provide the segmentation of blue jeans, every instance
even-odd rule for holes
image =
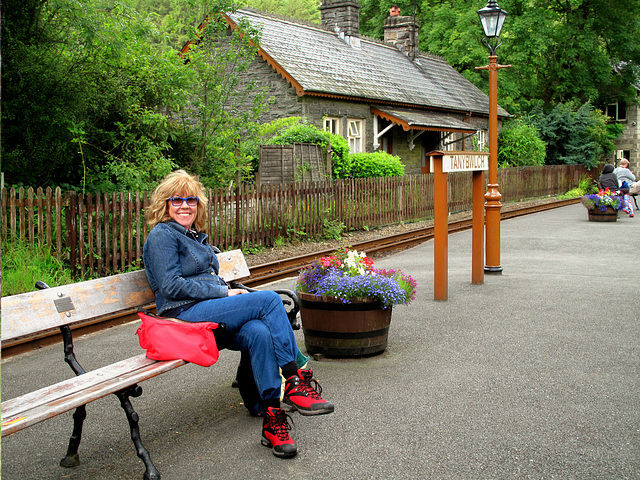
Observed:
[[[279,399],[282,381],[279,368],[296,360],[298,349],[294,335],[280,297],[276,292],[266,290],[202,301],[176,316],[182,320],[192,322],[213,322],[226,324],[227,330],[222,347],[238,351],[249,351],[255,382],[263,400]]]

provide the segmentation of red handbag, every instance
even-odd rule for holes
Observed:
[[[220,358],[213,330],[218,328],[218,324],[211,322],[185,322],[180,320],[161,317],[141,309],[138,314],[142,321],[136,332],[141,347],[146,350],[146,356],[153,360],[173,360],[180,359],[206,367],[213,365]]]

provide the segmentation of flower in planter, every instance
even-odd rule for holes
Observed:
[[[617,195],[608,188],[605,189],[600,191],[596,194],[591,194],[582,196],[581,201],[584,206],[589,210],[598,209],[602,211],[606,211],[608,206],[616,210],[623,210],[625,204],[623,196]]]
[[[338,298],[344,303],[350,303],[357,300],[373,299],[379,301],[384,308],[400,304],[408,304],[415,299],[416,283],[414,279],[398,270],[379,270],[373,268],[373,261],[363,252],[344,248],[337,251],[332,255],[315,260],[311,265],[302,269],[296,283],[296,292],[301,293],[307,293],[318,296],[328,296]]]

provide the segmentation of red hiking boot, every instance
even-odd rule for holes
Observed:
[[[322,389],[316,380],[312,378],[312,369],[305,370],[299,369],[297,375],[292,376],[286,380],[285,385],[283,402],[289,405],[303,415],[314,415],[327,414],[334,411],[334,404],[321,398]]]
[[[272,453],[276,456],[282,458],[289,458],[297,455],[297,448],[295,443],[288,432],[293,427],[289,422],[290,418],[282,408],[269,407],[266,412],[263,418],[263,427],[261,444],[272,449]]]

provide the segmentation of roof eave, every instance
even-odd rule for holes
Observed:
[[[451,126],[433,126],[419,125],[413,122],[409,122],[403,119],[382,110],[372,107],[370,110],[374,115],[396,124],[402,127],[404,131],[416,130],[463,133],[478,131],[472,127],[466,128],[464,129]]]
[[[447,108],[427,105],[398,102],[387,100],[359,97],[333,93],[317,91],[307,91],[303,90],[301,96],[304,95],[324,97],[366,103],[381,104],[406,107],[424,109],[433,110],[451,113],[458,113],[468,115],[479,115],[488,117],[488,112],[485,112],[465,109],[463,110],[456,110],[451,108]],[[498,117],[509,118],[509,115],[503,115],[499,114]]]

